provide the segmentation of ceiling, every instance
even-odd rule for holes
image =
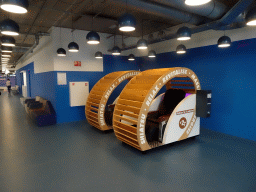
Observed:
[[[4,11],[0,9],[0,22],[8,18],[12,19],[20,25],[20,35],[16,37],[16,45],[15,50],[12,54],[12,57],[10,63],[12,65],[35,43],[35,34],[45,35],[52,26],[77,29],[89,31],[92,30],[92,19],[93,21],[93,29],[98,32],[113,34],[122,34],[118,31],[117,24],[118,18],[127,11],[135,16],[137,20],[137,26],[136,31],[125,35],[137,37],[141,36],[142,32],[142,22],[143,24],[143,34],[145,35],[156,32],[184,23],[184,21],[171,18],[172,16],[166,16],[164,12],[161,15],[161,9],[171,9],[179,11],[186,16],[200,18],[200,23],[194,22],[193,24],[197,25],[207,23],[221,18],[225,13],[221,14],[218,18],[212,19],[182,10],[178,7],[173,7],[165,4],[168,1],[160,0],[135,0],[127,0],[127,7],[125,0],[29,0],[29,4],[28,13],[23,15],[10,13]],[[240,0],[214,0],[225,5],[225,12],[229,11]],[[149,3],[152,9],[149,9],[144,5]],[[160,7],[158,12],[153,9]],[[173,0],[169,0],[170,3]]]

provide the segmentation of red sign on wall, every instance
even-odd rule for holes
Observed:
[[[81,68],[81,61],[74,61],[74,66],[80,66]]]

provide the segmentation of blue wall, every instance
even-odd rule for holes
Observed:
[[[33,62],[15,71],[16,72],[17,84],[18,85],[20,89],[20,93],[22,93],[21,89],[22,85],[22,82],[21,71],[26,71],[27,77],[27,88],[28,96],[34,98],[36,97],[34,96],[40,96],[50,101],[52,104],[56,112],[56,92],[55,88],[57,79],[53,72],[38,73],[34,74],[34,64]],[[28,82],[29,80],[30,78],[30,82]]]
[[[96,83],[105,75],[115,71],[138,70],[139,70],[139,65],[135,62],[131,62],[127,60],[127,57],[118,57],[110,55],[104,55],[103,60],[103,68],[104,68],[103,72],[84,72],[66,71],[67,79],[67,85],[56,85],[56,100],[57,122],[59,123],[77,121],[85,119],[85,106],[74,107],[70,107],[69,100],[69,82],[89,81],[89,89],[91,90]],[[110,99],[111,103],[120,93],[120,87],[119,91],[113,93]],[[54,72],[56,78],[58,72]]]
[[[104,55],[103,62],[104,72],[86,72],[64,71],[60,71],[66,73],[67,79],[67,85],[57,85],[57,75],[58,71],[41,73],[34,73],[34,64],[33,62],[23,67],[16,71],[17,79],[17,83],[20,88],[21,93],[22,82],[21,71],[27,71],[27,80],[30,77],[31,90],[28,83],[28,96],[34,97],[36,96],[40,96],[52,102],[52,104],[57,114],[57,123],[69,122],[83,120],[85,119],[85,106],[74,107],[70,107],[69,100],[69,82],[89,81],[89,89],[91,90],[94,85],[104,76],[109,73],[116,71],[139,70],[139,67],[135,60],[132,62],[127,60],[127,57],[118,57],[110,55]],[[111,95],[110,102],[112,102],[120,93],[122,89],[123,85]]]
[[[174,52],[159,54],[154,60],[144,57],[138,59],[139,65],[141,65],[143,70],[155,68],[178,67],[186,67],[192,69],[198,76],[203,90],[212,90],[212,113],[210,118],[205,119],[201,118],[201,126],[212,130],[252,140],[256,141],[256,126],[254,122],[255,106],[256,88],[255,84],[256,80],[255,70],[256,72],[256,66],[255,62],[256,58],[256,38],[248,40],[233,42],[231,48],[220,49],[216,45],[190,49],[188,51],[186,55],[178,55]]]
[[[13,76],[0,75],[0,87],[6,87],[6,83],[7,79],[9,79],[11,83],[11,87],[15,87],[16,83],[16,78],[17,77]]]

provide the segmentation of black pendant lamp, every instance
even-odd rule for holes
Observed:
[[[128,32],[135,31],[136,27],[136,21],[135,17],[132,14],[126,13],[120,17],[118,21],[119,29],[120,31],[124,32]]]
[[[88,45],[89,44],[99,44],[100,42],[100,37],[98,33],[94,31],[90,31],[87,35],[86,37]]]
[[[192,34],[190,29],[187,27],[182,27],[178,29],[177,34],[177,40],[183,41],[191,39],[191,34]]]
[[[72,36],[73,42],[72,42],[68,44],[69,52],[79,52],[79,47],[77,43],[75,41],[74,43],[73,30],[73,17],[72,20],[72,32],[71,30]]]
[[[121,54],[121,50],[118,46],[114,46],[112,50],[112,55],[120,55]]]
[[[254,7],[253,9],[248,12],[245,19],[246,21],[246,25],[251,26],[256,26],[256,11]]]
[[[12,51],[12,47],[1,46],[1,50],[4,54],[4,52],[7,53],[11,53]]]
[[[57,51],[57,56],[66,56],[66,52],[64,48],[59,48]]]
[[[137,49],[147,49],[148,47],[148,42],[144,39],[143,38],[143,20],[142,23],[142,39],[140,39],[137,43]]]
[[[59,48],[57,51],[57,56],[63,56],[61,57],[66,56],[66,50],[63,48]],[[62,42],[61,39],[61,26],[60,29],[60,44]]]
[[[126,13],[119,18],[118,21],[119,30],[123,32],[130,32],[135,30],[136,28],[136,19],[133,15],[128,13],[128,11],[127,0],[126,1]]]
[[[225,36],[220,37],[218,41],[218,47],[223,48],[225,48],[230,47],[231,43],[231,39],[227,36],[223,35]]]
[[[150,50],[152,51],[149,51],[148,56],[150,58],[155,58],[156,56],[156,52],[154,50]]]
[[[79,52],[79,47],[77,43],[76,42],[72,42],[68,44],[69,52]]]
[[[198,6],[203,5],[210,2],[212,0],[185,0],[185,4],[191,6]]]
[[[1,45],[4,46],[14,47],[15,45],[15,39],[13,37],[9,36],[2,36],[1,39]]]
[[[29,5],[28,0],[2,0],[1,6],[1,10],[2,9],[9,12],[21,14],[27,13],[27,9]]]
[[[137,49],[147,49],[148,47],[148,42],[144,39],[140,39],[137,43]]]
[[[115,44],[115,40],[116,36],[114,36],[114,46],[112,50],[112,55],[120,55],[121,53],[121,49],[117,46]]]
[[[177,54],[185,54],[186,52],[186,47],[185,46],[181,44],[182,45],[177,46],[176,51]]]
[[[2,21],[1,26],[1,33],[4,35],[16,36],[19,35],[19,25],[14,21],[10,19],[5,19],[7,20]]]
[[[89,44],[99,44],[100,42],[100,37],[98,33],[93,30],[93,27],[94,17],[92,17],[92,23],[91,27],[92,31],[89,32],[86,37],[88,45]],[[93,0],[92,1],[92,6],[94,9]]]
[[[96,59],[100,59],[104,57],[103,56],[102,52],[99,51],[95,53],[95,57]]]
[[[129,62],[130,61],[134,61],[135,60],[135,56],[132,54],[131,53],[128,57]]]

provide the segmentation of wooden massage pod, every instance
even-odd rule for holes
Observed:
[[[139,71],[118,71],[120,72],[115,72],[108,74],[99,80],[94,86],[90,92],[86,103],[85,112],[86,117],[90,125],[91,125],[103,131],[107,130],[112,129],[112,126],[108,126],[105,121],[104,115],[105,111],[105,108],[110,95],[114,91],[116,87],[124,81],[132,78],[141,72]]]
[[[186,108],[188,103],[193,109],[188,114],[192,117],[188,121],[186,127],[182,129],[182,133],[176,141],[188,138],[190,133],[193,129],[196,120],[198,125],[198,120],[195,115],[196,104],[195,99],[195,95],[196,91],[201,89],[201,87],[198,78],[194,72],[187,68],[178,67],[174,68],[164,68],[148,70],[142,72],[132,79],[124,88],[119,97],[115,106],[113,117],[113,126],[116,137],[120,140],[134,147],[139,150],[144,151],[168,143],[165,143],[169,138],[164,134],[164,142],[156,144],[148,143],[146,139],[145,131],[146,119],[152,103],[154,103],[154,98],[164,85],[168,89],[175,83],[181,83],[176,86],[183,86],[183,83],[189,82],[193,89],[181,88],[187,93],[191,93],[191,95],[185,98],[177,105],[169,119],[166,128],[166,130],[170,119],[177,119],[176,115],[179,109]],[[177,77],[191,80],[171,80]]]

